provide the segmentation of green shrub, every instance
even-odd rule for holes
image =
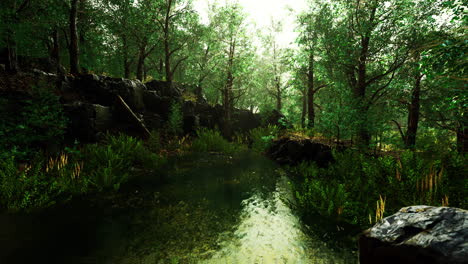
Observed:
[[[238,152],[242,150],[242,146],[231,143],[226,140],[222,136],[219,131],[215,130],[211,130],[206,128],[202,128],[197,131],[197,137],[193,140],[192,145],[192,150],[196,152],[210,152],[210,151],[227,153],[228,154],[232,154]]]
[[[267,150],[271,145],[274,139],[278,137],[280,130],[277,126],[274,126],[270,125],[266,127],[261,127],[254,129],[250,131],[250,138],[252,142],[251,148],[255,151],[259,152],[263,152]]]
[[[134,175],[135,168],[143,168],[147,170],[156,170],[161,167],[165,160],[157,154],[150,151],[144,146],[143,142],[135,138],[122,134],[115,136],[107,134],[104,144],[95,144],[87,145],[83,151],[84,165],[84,171],[94,185],[100,189],[106,189],[113,188],[117,191],[122,184],[128,181],[130,177]]]
[[[428,159],[416,153],[409,151],[402,153],[398,159],[390,156],[380,157],[375,157],[363,154],[356,151],[346,151],[341,153],[335,151],[334,156],[336,161],[327,168],[320,168],[313,164],[304,163],[292,169],[302,179],[295,187],[298,204],[304,214],[318,211],[321,214],[334,217],[338,220],[347,222],[365,227],[375,222],[376,203],[381,198],[386,201],[385,216],[394,213],[402,207],[417,204],[424,204],[438,206],[443,205],[442,199],[447,196],[453,197],[451,206],[466,206],[466,194],[467,181],[458,177],[458,182],[450,179],[454,173],[454,167],[462,171],[462,161],[452,158],[454,166],[448,161],[443,163],[437,159]],[[370,223],[369,218],[373,219]]]
[[[45,171],[45,159],[38,155],[30,165],[23,164],[22,168],[18,169],[18,165],[13,157],[0,160],[0,204],[10,211],[15,211],[35,209],[45,208],[57,203],[55,201],[67,199],[62,195],[66,190],[65,185],[61,182],[63,179],[51,173]],[[64,178],[70,175],[59,175]]]
[[[23,100],[19,103],[12,100],[4,99],[0,99],[0,118],[3,122],[0,122],[0,149],[11,150],[0,153],[0,158],[7,158],[11,155],[15,156],[17,160],[27,160],[33,157],[39,148],[48,143],[55,143],[60,142],[63,137],[68,120],[64,117],[62,106],[59,101],[59,98],[49,91],[42,87],[39,88],[35,87],[32,92],[32,98],[27,100]]]
[[[180,103],[178,102],[174,102],[171,104],[170,111],[167,126],[168,132],[172,134],[173,135],[179,135],[183,133],[183,116],[182,107]]]

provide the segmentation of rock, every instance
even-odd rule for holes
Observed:
[[[104,132],[111,128],[113,124],[113,117],[112,112],[110,107],[103,106],[95,104],[94,103],[95,118],[94,123],[95,121],[95,127],[98,132]]]
[[[114,104],[117,94],[122,97],[132,110],[137,111],[143,111],[145,107],[144,99],[146,88],[139,80],[131,80],[120,78],[113,78],[91,74],[87,74],[77,77],[74,81],[74,88],[75,90],[83,93],[86,99],[92,103],[107,106],[111,106]]]
[[[263,119],[263,125],[268,126],[268,125],[272,125],[277,126],[283,129],[291,128],[293,127],[292,125],[283,114],[275,109],[265,115]]]
[[[92,142],[96,141],[96,136],[97,132],[95,122],[94,122],[96,114],[94,105],[89,103],[78,102],[74,102],[69,104],[64,104],[64,111],[66,115],[69,120],[69,124],[67,130],[66,137],[73,140],[77,139],[82,142]]]
[[[146,88],[147,86],[148,90],[155,91],[159,94],[157,95],[164,97],[179,98],[183,95],[180,89],[176,87],[173,83],[172,88],[167,81],[162,81],[154,80],[147,83],[146,84]]]
[[[248,110],[240,110],[236,109],[233,114],[233,128],[234,132],[238,132],[245,133],[255,128],[260,127],[261,123],[261,121],[259,117]]]
[[[330,147],[322,144],[314,142],[308,139],[294,139],[285,137],[287,138],[282,138],[273,142],[272,146],[267,150],[267,156],[274,160],[280,164],[287,165],[296,165],[304,161],[311,161],[316,162],[318,166],[322,167],[326,167],[329,163],[333,161],[333,158]]]
[[[359,241],[360,253],[360,263],[364,264],[371,263],[385,263],[420,264],[451,263],[455,264],[468,263],[468,211],[456,208],[423,206],[411,206],[403,208],[395,214],[385,218],[362,234]]]
[[[164,121],[160,115],[154,113],[148,112],[144,114],[143,119],[146,126],[150,131],[159,129],[163,128]]]

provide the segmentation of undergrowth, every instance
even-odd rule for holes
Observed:
[[[439,206],[452,206],[466,208],[468,200],[468,182],[465,176],[467,172],[463,162],[467,159],[460,155],[454,155],[437,159],[426,158],[419,154],[409,151],[402,153],[398,159],[390,156],[376,157],[349,150],[344,152],[334,152],[335,163],[330,164],[329,168],[319,168],[315,163],[303,163],[291,169],[300,178],[298,183],[294,185],[300,211],[305,215],[318,213],[335,219],[364,227],[371,225],[383,217],[394,213],[402,207],[419,204]]]
[[[164,157],[157,153],[153,148],[152,152],[141,140],[121,134],[116,136],[108,134],[103,142],[87,145],[82,148],[68,148],[56,155],[46,156],[38,152],[34,158],[26,163],[21,162],[15,157],[11,155],[7,158],[0,160],[0,207],[10,211],[33,210],[49,207],[57,203],[66,201],[75,195],[101,191],[118,191],[121,185],[136,176],[147,173],[157,174],[166,161]]]
[[[196,133],[196,138],[192,142],[191,146],[191,150],[195,152],[221,152],[227,154],[232,154],[240,152],[246,149],[245,147],[239,144],[233,143],[228,141],[223,137],[219,131],[205,128],[200,128]]]

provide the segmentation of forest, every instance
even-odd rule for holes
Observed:
[[[57,264],[92,256],[97,263],[275,263],[281,259],[290,263],[356,263],[358,252],[357,238],[362,231],[379,223],[404,207],[422,205],[444,208],[452,207],[467,215],[468,202],[467,153],[468,149],[467,28],[467,4],[459,0],[303,0],[304,8],[297,8],[295,0],[282,8],[287,17],[268,17],[266,23],[257,25],[242,1],[162,0],[2,0],[0,10],[0,215],[15,230],[30,230],[23,226],[42,218],[45,230],[55,230],[48,239],[38,231],[12,233],[0,245],[13,238],[25,250],[47,259],[42,251],[16,237],[31,236],[50,248],[58,240],[71,240],[62,231],[78,237],[72,247],[58,246]],[[264,235],[273,248],[248,245],[251,230],[241,229],[263,208],[267,211],[262,217],[276,217],[286,210],[282,226],[268,226],[273,222],[252,224],[278,230],[275,236]],[[276,249],[282,227],[291,247],[312,248],[325,253],[313,256],[310,249],[296,255]],[[28,263],[31,259],[9,248],[0,258],[9,263]],[[298,241],[293,222],[308,227],[298,232],[309,238]],[[87,220],[78,225],[78,216],[88,215]],[[244,253],[249,246],[259,252]],[[223,242],[224,236],[239,240]],[[327,246],[318,246],[318,241],[326,241]],[[87,242],[92,249],[80,249]],[[23,215],[26,220],[10,220]],[[466,245],[460,254],[468,254]]]

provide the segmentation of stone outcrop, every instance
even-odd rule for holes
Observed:
[[[330,147],[326,145],[319,143],[313,141],[308,139],[298,139],[286,137],[275,141],[267,151],[267,155],[272,159],[280,164],[285,165],[296,165],[304,161],[311,161],[316,162],[318,166],[322,167],[326,167],[333,159]]]
[[[18,97],[17,93],[28,95],[28,90],[23,91],[21,87],[46,86],[47,89],[56,88],[54,92],[59,95],[70,124],[66,133],[71,140],[75,138],[83,142],[89,142],[96,141],[101,134],[109,130],[125,131],[134,134],[141,132],[133,117],[128,114],[128,110],[123,109],[119,104],[118,95],[122,98],[127,105],[149,130],[165,128],[171,111],[171,106],[176,103],[181,107],[183,134],[194,134],[198,127],[223,128],[223,108],[219,105],[213,106],[202,100],[191,101],[184,99],[184,91],[189,91],[190,87],[176,83],[171,85],[163,81],[152,81],[144,84],[137,80],[133,80],[88,74],[75,77],[49,73],[34,68],[31,72],[12,74],[7,73],[0,75],[0,89],[2,96]],[[246,110],[233,109],[233,132],[245,132],[260,126],[260,119],[258,115]]]
[[[403,208],[395,214],[385,218],[362,234],[359,241],[360,255],[360,263],[365,264],[375,263],[428,264],[450,263],[455,264],[468,263],[468,211],[460,209],[447,207],[415,206],[411,206]]]

